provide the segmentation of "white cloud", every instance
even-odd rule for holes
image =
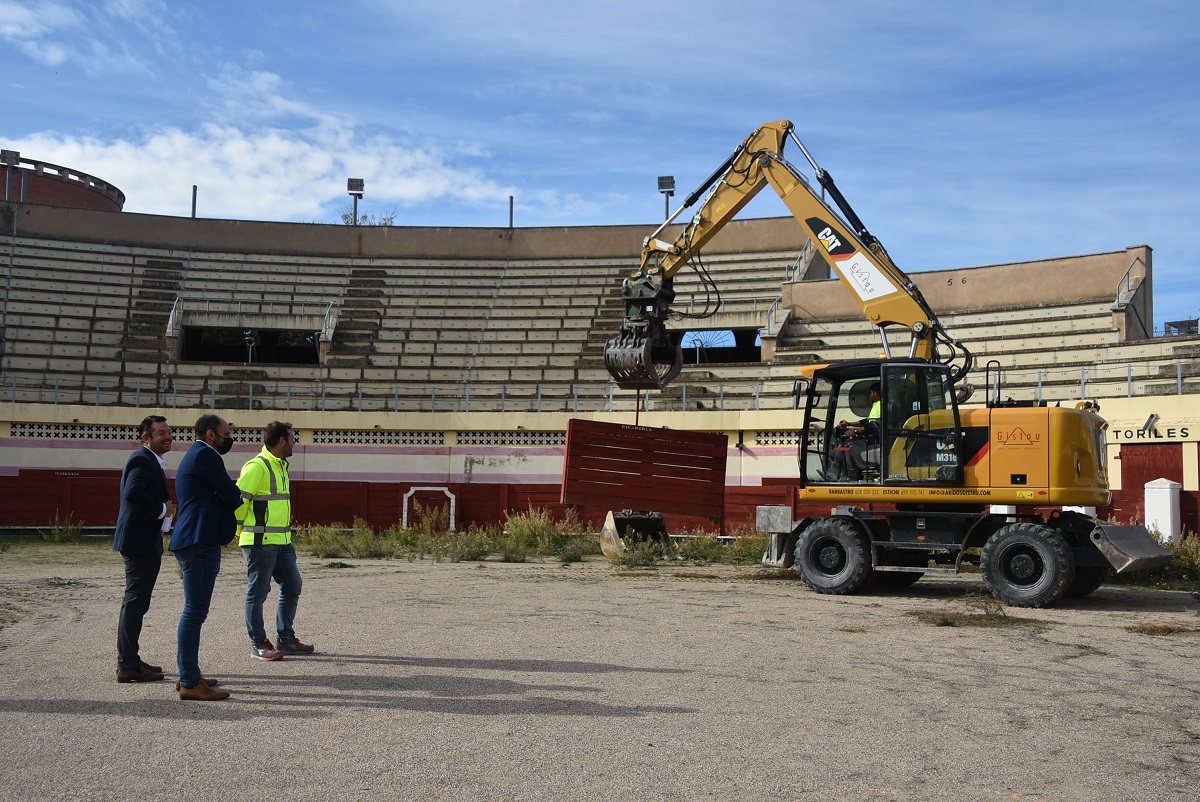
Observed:
[[[10,43],[34,61],[49,66],[57,66],[70,58],[71,52],[66,46],[49,38],[56,35],[78,31],[83,23],[81,16],[70,7],[56,2],[49,2],[30,5],[0,0],[0,40]]]
[[[344,149],[318,131],[244,130],[237,127],[211,124],[193,132],[170,128],[147,133],[142,138],[107,141],[42,133],[13,143],[26,156],[83,170],[118,186],[127,196],[125,211],[182,215],[189,214],[192,184],[199,185],[199,214],[206,217],[277,220],[332,220],[331,209],[345,202],[345,180],[349,177],[370,176],[367,189],[374,202],[407,205],[437,201],[476,205],[500,205],[511,192],[470,171],[454,168],[430,150],[404,147],[378,137]]]

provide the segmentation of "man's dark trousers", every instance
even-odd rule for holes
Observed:
[[[126,587],[118,624],[118,664],[122,670],[142,670],[139,652],[139,641],[145,615],[150,607],[151,597],[161,565],[161,555],[135,555],[123,554],[126,578]]]

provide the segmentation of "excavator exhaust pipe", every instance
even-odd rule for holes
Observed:
[[[623,538],[638,542],[649,540],[655,541],[665,548],[670,543],[663,514],[659,512],[636,512],[628,509],[617,512],[609,511],[600,534],[600,542],[603,554],[611,559],[621,554],[624,550]]]
[[[1090,539],[1117,572],[1149,570],[1160,566],[1171,560],[1172,552],[1160,545],[1145,527],[1140,525],[1129,525],[1097,524],[1090,534]]]
[[[680,346],[672,341],[660,323],[656,327],[653,322],[627,322],[616,336],[608,340],[605,347],[605,366],[618,386],[623,389],[646,390],[662,390],[679,375],[682,365],[682,351]]]

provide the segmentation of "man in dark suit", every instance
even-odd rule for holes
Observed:
[[[182,460],[176,473],[176,490],[180,508],[170,545],[181,571],[184,594],[184,607],[178,627],[179,694],[181,699],[208,701],[228,698],[228,692],[214,690],[215,682],[202,676],[197,662],[201,628],[207,616],[216,579],[220,569],[221,547],[234,538],[237,525],[234,512],[242,505],[241,491],[227,471],[222,458],[232,447],[234,440],[227,422],[217,414],[205,414],[197,420],[195,428],[196,440]]]
[[[115,531],[113,549],[121,553],[125,566],[126,587],[118,623],[117,644],[118,658],[117,681],[123,683],[163,680],[163,667],[151,665],[141,660],[139,650],[140,633],[160,568],[163,551],[162,536],[177,508],[169,497],[162,457],[172,448],[172,433],[164,417],[152,415],[143,419],[138,429],[142,445],[128,459],[122,474],[120,486],[120,509]]]

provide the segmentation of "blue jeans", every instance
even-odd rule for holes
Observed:
[[[217,575],[220,570],[221,546],[200,544],[173,552],[181,570],[184,595],[184,607],[177,630],[178,652],[178,666],[180,682],[183,686],[192,687],[200,680],[201,674],[198,663],[198,654],[201,628],[207,617]]]
[[[281,545],[243,546],[242,550],[247,563],[248,577],[245,611],[246,627],[253,645],[267,639],[263,617],[264,602],[269,594],[272,578],[280,586],[276,616],[276,629],[279,639],[290,641],[295,635],[293,624],[302,588],[302,579],[298,569],[296,553],[293,544]]]

